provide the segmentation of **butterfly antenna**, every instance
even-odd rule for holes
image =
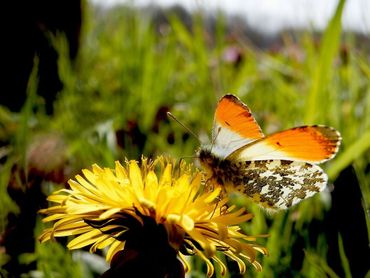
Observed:
[[[177,119],[171,112],[167,112],[167,116],[178,123],[180,125],[194,137],[201,143],[198,135],[197,135],[188,127]]]
[[[213,148],[213,146],[214,146],[218,136],[219,135],[221,131],[221,127],[220,126],[217,130],[216,135],[215,133],[215,137],[214,135],[211,142],[211,152]]]

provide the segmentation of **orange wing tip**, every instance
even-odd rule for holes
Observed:
[[[262,160],[277,159],[308,162],[316,164],[318,163],[322,163],[333,158],[338,151],[341,141],[341,137],[339,132],[333,128],[321,125],[316,125],[314,126],[303,126],[281,131],[255,141],[236,151],[229,155],[228,159],[243,160]]]
[[[342,139],[341,135],[339,131],[332,127],[327,126],[323,125],[315,125],[311,126],[313,127],[320,131],[321,134],[325,136],[325,137],[333,142],[335,142],[338,147],[340,146]]]
[[[242,102],[239,98],[234,95],[230,94],[226,94],[219,100],[216,111],[216,119],[220,120],[221,123],[225,125],[230,126],[231,124],[226,121],[229,115],[230,116],[234,116],[233,118],[237,116],[244,118],[248,118],[248,120],[251,116],[253,120],[255,123],[255,121],[250,110],[247,105]]]
[[[315,163],[321,163],[331,159],[335,156],[339,149],[341,141],[341,137],[339,132],[333,128],[322,125],[316,125],[312,126],[305,126],[297,127],[273,134],[265,139],[268,145],[278,153],[287,155],[287,157],[304,161]]]
[[[322,149],[326,152],[327,156],[322,162],[324,162],[333,158],[339,150],[340,145],[342,140],[341,134],[337,130],[332,127],[327,126],[323,125],[315,125],[311,126],[306,126],[309,128],[313,128],[314,129],[316,133],[315,135],[319,144]]]
[[[225,94],[219,101],[216,110],[215,115],[215,119],[218,124],[225,128],[229,129],[245,138],[252,139],[258,139],[264,136],[260,127],[254,118],[248,106],[243,103],[239,98],[234,95],[230,94]]]

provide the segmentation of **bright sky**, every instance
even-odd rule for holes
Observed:
[[[339,0],[226,0],[213,0],[209,1],[203,0],[135,0],[89,0],[93,3],[104,6],[111,6],[117,3],[132,3],[137,6],[141,6],[151,4],[158,4],[166,7],[179,4],[190,10],[201,9],[207,12],[212,12],[221,9],[227,14],[243,16],[249,24],[261,31],[270,32],[275,32],[285,27],[304,27],[313,26],[320,29],[325,27],[330,17],[333,13]],[[370,0],[347,0],[342,20],[344,30],[355,30],[365,34],[370,34]]]

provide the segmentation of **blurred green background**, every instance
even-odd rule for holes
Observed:
[[[94,7],[86,1],[81,3],[81,29],[77,28],[73,38],[79,37],[78,43],[57,28],[43,29],[43,38],[55,57],[56,78],[46,66],[42,52],[36,51],[24,90],[26,94],[25,101],[13,108],[14,101],[0,107],[0,258],[1,274],[11,277],[96,277],[107,269],[102,254],[90,254],[84,250],[71,252],[65,249],[65,241],[38,244],[37,237],[44,227],[36,211],[48,205],[45,199],[52,191],[64,187],[68,179],[94,163],[107,167],[114,167],[114,160],[137,159],[143,154],[150,157],[163,154],[190,161],[200,143],[179,125],[165,117],[169,110],[203,139],[210,136],[214,109],[219,97],[226,93],[232,93],[240,97],[251,109],[265,134],[303,124],[324,124],[334,127],[341,132],[343,139],[342,146],[336,158],[322,166],[330,177],[328,190],[299,204],[288,211],[267,215],[256,205],[235,199],[255,214],[255,218],[243,227],[248,234],[270,234],[269,238],[258,241],[269,249],[270,255],[262,258],[263,271],[257,274],[250,265],[245,276],[238,276],[236,267],[232,264],[227,277],[362,277],[369,276],[370,258],[369,246],[370,160],[370,52],[368,37],[341,31],[341,23],[344,1],[339,1],[335,12],[323,33],[306,30],[282,32],[270,45],[258,34],[251,35],[239,22],[235,24],[222,13],[212,17],[199,12],[190,14],[178,7],[166,10],[154,8],[144,10],[122,5],[112,10]],[[201,261],[194,259],[189,277],[204,277],[205,268]],[[1,94],[7,94],[14,97],[16,92],[4,86]],[[55,98],[49,95],[57,91]]]

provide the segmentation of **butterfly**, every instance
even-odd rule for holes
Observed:
[[[326,186],[328,178],[324,171],[317,165],[333,158],[338,151],[341,140],[340,133],[333,128],[321,125],[301,126],[278,132],[265,136],[248,107],[238,98],[230,93],[220,98],[215,112],[212,133],[212,144],[200,148],[197,155],[204,170],[207,185],[220,186],[227,192],[237,191],[248,197],[261,206],[272,211],[287,209],[323,190]]]

